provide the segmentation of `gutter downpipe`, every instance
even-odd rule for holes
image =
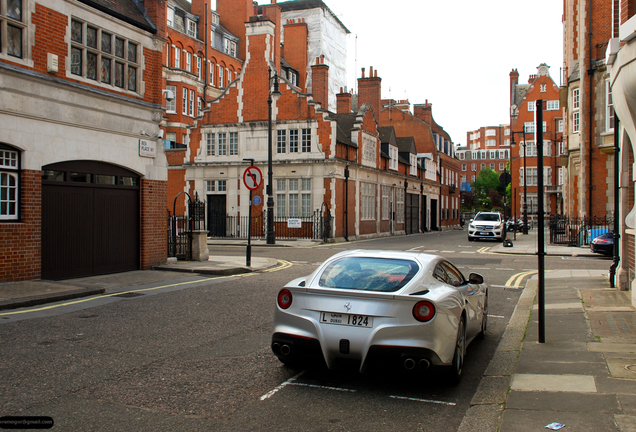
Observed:
[[[588,206],[588,218],[592,218],[592,208],[593,210],[592,201],[593,193],[592,176],[592,170],[593,132],[593,81],[594,69],[592,55],[592,38],[593,34],[592,29],[592,11],[593,1],[589,0],[588,29],[588,33],[589,67],[588,71],[589,87],[589,92],[588,131],[589,129],[588,136],[589,141],[588,152],[588,193],[589,197]]]
[[[345,220],[345,241],[349,241],[348,236],[348,194],[349,172],[349,165],[346,165],[344,172],[345,182],[345,204],[344,208]]]

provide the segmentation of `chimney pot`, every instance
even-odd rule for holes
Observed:
[[[362,68],[362,76],[360,77],[365,78],[365,68]]]

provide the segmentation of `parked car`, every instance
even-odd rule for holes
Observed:
[[[330,369],[336,369],[343,365],[352,364],[363,374],[378,368],[411,371],[425,370],[431,366],[446,368],[450,381],[458,383],[462,375],[466,346],[477,336],[484,336],[486,331],[488,308],[488,288],[481,275],[472,272],[468,279],[450,262],[441,256],[407,252],[358,250],[339,253],[326,260],[310,275],[292,280],[277,295],[271,350],[283,363],[302,367],[315,362],[325,365]]]
[[[612,232],[608,232],[595,237],[592,241],[590,245],[592,252],[607,255],[613,255],[614,247],[614,235]]]
[[[474,219],[471,219],[468,228],[468,240],[473,241],[479,239],[494,239],[502,242],[505,234],[503,219],[501,214],[497,212],[479,212]]]

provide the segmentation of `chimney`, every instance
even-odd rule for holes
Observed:
[[[336,96],[337,100],[337,114],[344,114],[351,113],[351,106],[352,94],[348,93],[346,87],[343,89],[341,86],[340,91]]]
[[[429,104],[427,99],[424,104],[414,104],[413,108],[414,110],[414,117],[425,122],[430,125],[434,124],[433,123],[432,108],[432,104]]]
[[[281,57],[280,53],[281,49],[281,7],[274,1],[269,5],[264,5],[262,8],[262,13],[271,20],[274,24],[276,29],[274,37],[274,50],[272,59],[278,72],[280,68],[280,61]]]
[[[515,93],[516,87],[518,84],[519,74],[517,70],[518,69],[514,69],[509,73],[510,79],[510,105],[514,104],[515,103],[515,99],[514,95]]]
[[[299,75],[298,85],[304,92],[308,92],[307,87],[308,51],[308,28],[306,23],[299,20],[291,20],[284,25],[285,43],[284,57],[288,64],[298,71]]]
[[[228,31],[239,38],[239,42],[238,57],[244,61],[246,58],[246,30],[245,23],[249,21],[249,17],[253,15],[254,8],[252,0],[216,0],[216,11],[219,15],[220,24],[224,26]]]
[[[265,121],[268,117],[268,105],[263,102],[268,99],[270,87],[269,82],[269,73],[271,53],[273,49],[272,42],[277,29],[268,17],[262,16],[252,16],[249,22],[245,24],[247,37],[249,40],[246,45],[249,49],[249,54],[250,61],[245,63],[243,72],[244,76],[243,86],[245,94],[250,96],[251,100],[260,101],[264,103],[253,103],[244,105],[242,111],[243,121],[247,122],[258,121]],[[284,91],[285,86],[281,85],[279,90]]]
[[[370,69],[370,74],[369,78],[365,78],[365,68],[362,69],[362,78],[358,78],[358,106],[361,106],[365,103],[370,103],[373,110],[376,121],[380,124],[381,94],[381,78],[377,78],[377,70],[374,75],[373,66]]]
[[[150,1],[140,2],[142,3],[141,7],[147,9],[147,15],[151,20],[157,27],[157,34],[163,37],[167,37],[167,5],[163,2],[157,0]]]
[[[191,13],[199,17],[199,22],[197,27],[198,35],[197,35],[199,39],[205,41],[205,35],[209,34],[210,18],[210,7],[209,0],[192,0],[191,5]],[[208,27],[206,29],[206,23]]]
[[[329,66],[324,64],[324,56],[316,57],[316,64],[311,66],[312,74],[312,89],[313,99],[318,102],[320,102],[323,109],[328,109],[328,88]]]

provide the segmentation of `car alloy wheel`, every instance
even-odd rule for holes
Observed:
[[[449,379],[452,384],[458,384],[460,381],[462,376],[465,351],[465,326],[463,316],[459,322],[457,338],[456,342],[455,351],[451,366]]]

